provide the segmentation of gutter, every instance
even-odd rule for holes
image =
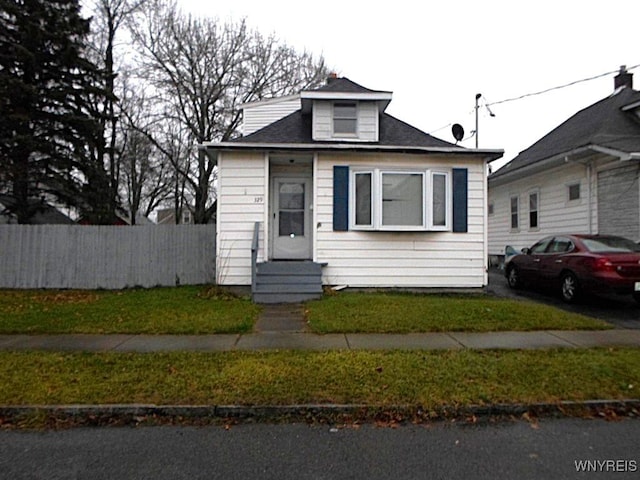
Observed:
[[[253,142],[249,143],[235,142],[222,142],[218,143],[206,143],[198,145],[198,149],[205,150],[207,153],[222,150],[285,150],[298,151],[302,150],[307,151],[362,151],[385,152],[416,153],[431,153],[465,155],[482,156],[489,162],[495,161],[503,156],[505,150],[489,149],[466,149],[459,147],[431,147],[409,146],[397,146],[343,143],[327,144],[308,143],[304,144],[277,143],[269,144]]]
[[[494,186],[498,186],[509,181],[525,177],[533,173],[551,166],[558,165],[570,161],[570,157],[580,154],[591,153],[589,152],[604,154],[616,157],[621,161],[640,160],[640,152],[625,152],[596,145],[588,145],[555,155],[509,172],[500,173],[500,169],[489,178],[489,183]]]

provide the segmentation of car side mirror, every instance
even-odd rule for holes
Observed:
[[[530,255],[531,254],[531,250],[532,249],[524,247],[526,248],[522,248],[521,252],[526,255]]]

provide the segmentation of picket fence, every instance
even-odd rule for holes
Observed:
[[[31,225],[0,225],[0,288],[24,289],[29,288],[116,289],[131,287],[169,286],[212,283],[215,279],[215,225],[182,225],[122,226]]]

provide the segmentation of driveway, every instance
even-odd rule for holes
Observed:
[[[560,308],[572,312],[581,314],[603,320],[620,328],[640,329],[640,306],[629,296],[590,296],[577,305],[569,305],[563,302],[555,292],[551,292],[528,289],[512,290],[508,286],[502,271],[491,269],[489,273],[489,282],[488,291],[497,296],[509,298],[530,300]]]

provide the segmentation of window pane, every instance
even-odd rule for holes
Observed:
[[[334,118],[347,118],[356,119],[356,105],[353,103],[334,103]]]
[[[304,211],[281,211],[279,217],[279,236],[300,236],[304,235]]]
[[[382,224],[386,226],[423,226],[423,174],[393,174],[382,174]]]
[[[512,197],[510,201],[511,217],[511,228],[513,229],[517,229],[518,227],[518,198],[516,197]]]
[[[574,184],[576,185],[571,185],[567,188],[569,188],[569,200],[578,200],[580,197],[580,184]]]
[[[334,133],[356,133],[356,119],[334,119]]]
[[[356,216],[355,221],[356,225],[372,225],[371,192],[371,173],[359,173],[355,175],[356,182],[355,189],[355,214]]]
[[[433,174],[433,226],[446,226],[446,211],[447,207],[446,202],[446,175],[440,174]]]
[[[357,107],[355,103],[335,103],[333,109],[333,119],[334,133],[351,134],[357,134]]]
[[[304,189],[305,185],[302,183],[281,183],[279,189],[279,209],[304,209]]]
[[[529,216],[530,228],[538,228],[538,193],[533,193],[529,195]]]

